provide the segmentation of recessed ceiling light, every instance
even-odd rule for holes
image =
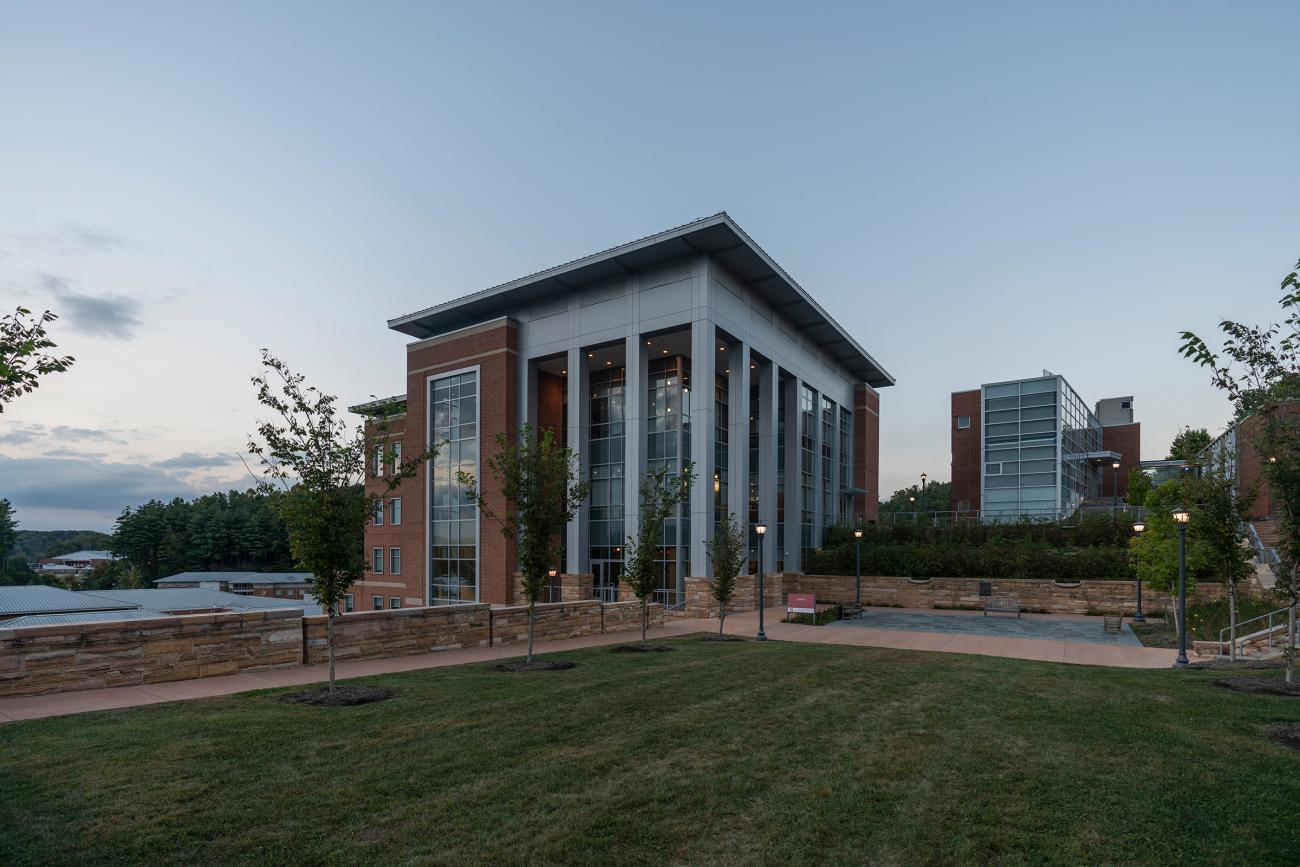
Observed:
[[[726,369],[724,372],[727,374],[731,373],[730,372],[730,369]]]
[[[605,363],[606,366],[608,366],[612,365],[612,361],[608,361],[608,359]]]
[[[567,375],[567,369],[565,369],[560,372],[564,375]]]
[[[590,358],[594,357],[594,353],[590,353],[589,351],[588,356]]]
[[[668,350],[667,349],[663,349],[662,352],[664,354],[668,354]]]

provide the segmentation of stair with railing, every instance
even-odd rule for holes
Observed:
[[[1234,641],[1229,638],[1231,627],[1220,630],[1217,650],[1220,656],[1229,656],[1231,646],[1235,644],[1237,657],[1268,656],[1286,649],[1289,608],[1284,607],[1255,617],[1236,623],[1237,636]]]
[[[1265,519],[1245,523],[1249,534],[1247,540],[1255,554],[1255,568],[1256,580],[1263,589],[1270,589],[1276,584],[1280,559],[1277,549],[1279,532],[1276,519]]]

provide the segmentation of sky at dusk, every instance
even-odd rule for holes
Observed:
[[[107,528],[124,506],[248,484],[240,457],[259,413],[249,382],[265,346],[348,403],[403,390],[405,336],[386,330],[387,319],[724,209],[898,379],[882,393],[881,492],[949,474],[949,392],[1048,370],[1063,374],[1087,401],[1132,393],[1146,458],[1161,458],[1180,425],[1221,430],[1229,409],[1201,371],[1176,354],[1180,329],[1210,332],[1222,317],[1264,321],[1275,313],[1278,283],[1300,256],[1300,68],[1295,64],[1300,3],[501,3],[7,3],[0,8],[0,306],[56,310],[53,338],[78,362],[0,414],[0,496],[12,499],[24,529]]]

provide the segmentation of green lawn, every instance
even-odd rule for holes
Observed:
[[[1101,669],[966,656],[785,643],[711,643],[681,638],[674,653],[622,655],[601,648],[565,655],[581,667],[560,673],[497,674],[483,666],[448,668],[372,679],[401,691],[396,699],[378,705],[327,709],[282,704],[269,692],[0,726],[0,858],[5,863],[552,863],[895,864],[1300,863],[1300,755],[1261,737],[1266,724],[1300,720],[1300,700],[1213,690],[1211,673]]]

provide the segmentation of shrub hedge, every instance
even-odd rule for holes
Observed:
[[[945,542],[869,542],[864,538],[862,546],[862,573],[867,575],[922,577],[1031,578],[1066,581],[1133,578],[1126,547],[1056,547],[1040,543],[995,541],[980,545]],[[850,575],[855,573],[854,547],[850,542],[813,551],[804,571],[814,574]]]

